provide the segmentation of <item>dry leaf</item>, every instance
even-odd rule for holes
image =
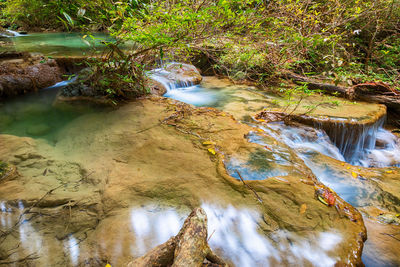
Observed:
[[[215,145],[216,143],[212,141],[208,140],[209,141],[205,141],[201,144],[206,145]]]
[[[214,149],[210,148],[207,150],[213,155],[217,154],[216,153],[216,151]]]
[[[300,214],[304,214],[307,208],[307,205],[306,204],[302,204],[300,208]]]

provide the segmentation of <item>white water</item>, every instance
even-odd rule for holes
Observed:
[[[0,36],[5,37],[16,37],[27,36],[27,34],[21,34],[15,31],[9,30],[7,28],[6,32],[10,33],[8,34],[0,33]]]
[[[295,127],[286,125],[283,123],[271,123],[266,127],[261,128],[277,139],[285,143],[290,147],[302,153],[317,152],[338,160],[347,162],[351,164],[366,167],[377,167],[400,166],[400,142],[397,137],[390,132],[382,128],[383,121],[378,121],[375,125],[363,128],[360,136],[350,135],[346,135],[346,131],[351,132],[351,129],[346,129],[343,125],[334,130],[335,135],[328,136],[323,130],[317,130],[310,127],[302,126]]]
[[[400,142],[397,137],[382,127],[386,118],[382,118],[372,125],[367,126],[359,125],[349,126],[344,123],[338,122],[327,133],[321,129],[322,125],[316,124],[314,128],[319,128],[319,130],[309,127],[296,127],[288,126],[282,123],[274,124],[270,124],[265,130],[276,139],[282,141],[292,148],[307,153],[311,151],[318,152],[338,160],[347,162],[353,165],[367,167],[377,167],[400,166]],[[216,92],[208,90],[200,85],[194,85],[190,83],[180,82],[174,81],[170,72],[161,68],[150,71],[150,78],[162,84],[167,90],[165,97],[171,98],[198,106],[213,106],[218,99]]]
[[[367,167],[370,165],[364,160],[372,150],[374,150],[376,146],[377,136],[378,132],[383,130],[385,118],[381,118],[376,122],[372,125],[357,125],[359,124],[350,125],[340,122],[334,123],[333,127],[327,128],[327,134],[335,145],[338,147],[341,153],[347,161],[353,165],[359,165]],[[320,129],[324,128],[320,125],[316,123],[315,127]]]
[[[164,69],[160,68],[152,71],[148,73],[149,77],[163,85],[168,91],[163,96],[187,103],[197,106],[211,106],[217,102],[219,97],[217,92],[215,91],[204,88],[199,85],[195,85],[191,82],[179,81],[174,80],[173,74],[172,74]]]
[[[71,83],[75,81],[77,78],[77,76],[76,76],[72,78],[71,79],[59,82],[53,85],[43,89],[41,90],[48,90],[52,89],[59,88],[66,86]]]
[[[167,90],[167,92],[172,90],[190,87],[193,86],[193,83],[184,81],[177,81],[173,79],[173,77],[172,73],[162,68],[158,68],[160,69],[155,69],[150,72],[149,73],[149,77],[154,80],[162,84]]]
[[[301,237],[290,232],[281,230],[273,233],[269,236],[265,235],[259,228],[260,214],[252,210],[236,208],[232,206],[220,207],[213,204],[205,203],[202,206],[208,216],[208,227],[209,243],[212,249],[223,257],[238,266],[275,266],[275,264],[304,265],[311,264],[315,266],[334,266],[337,260],[329,255],[342,241],[342,237],[332,229],[332,231]],[[152,248],[166,241],[171,237],[177,234],[186,216],[181,216],[174,210],[149,210],[145,208],[133,209],[131,213],[131,226],[136,240],[132,246],[132,257],[142,255]]]

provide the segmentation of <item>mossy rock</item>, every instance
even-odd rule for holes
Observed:
[[[7,179],[11,179],[16,176],[17,173],[16,168],[15,166],[4,162],[0,161],[0,182],[3,181]]]

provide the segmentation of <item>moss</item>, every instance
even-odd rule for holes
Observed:
[[[0,161],[0,177],[2,177],[5,173],[7,169],[8,165],[7,163]]]

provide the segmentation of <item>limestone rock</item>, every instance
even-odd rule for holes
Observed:
[[[55,60],[51,59],[46,59],[40,56],[32,56],[26,53],[12,52],[8,52],[0,54],[0,98],[5,98],[39,90],[50,86],[60,81],[61,81],[61,73]]]

